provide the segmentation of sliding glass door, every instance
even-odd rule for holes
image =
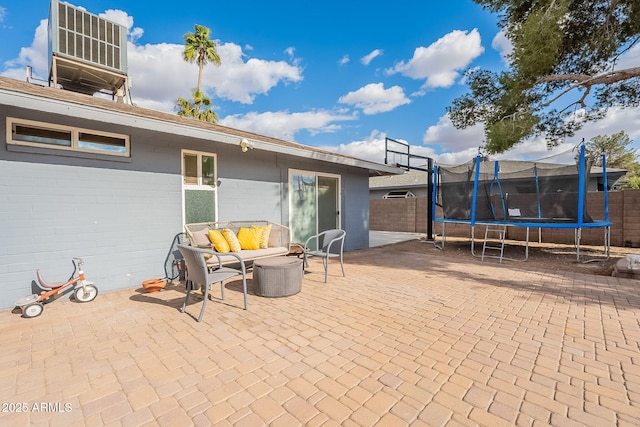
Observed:
[[[330,229],[340,228],[340,176],[323,174],[307,171],[291,170],[289,174],[290,225],[293,242],[304,244],[309,237],[320,232]]]

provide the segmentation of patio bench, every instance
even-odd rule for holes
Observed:
[[[258,249],[243,249],[232,252],[237,255],[246,263],[259,259],[279,256],[283,256],[289,254],[291,245],[289,228],[283,225],[273,222],[265,220],[242,220],[240,221],[223,221],[186,224],[185,229],[191,246],[209,249],[216,250],[214,245],[210,239],[209,234],[209,230],[217,230],[221,232],[226,229],[231,230],[236,237],[242,228],[250,229],[253,227],[261,227],[270,226],[270,230],[267,244]],[[238,264],[238,258],[232,255],[225,255],[225,253],[220,253],[220,259],[223,265]],[[218,261],[215,258],[210,261],[218,265]]]

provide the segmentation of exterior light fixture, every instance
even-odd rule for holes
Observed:
[[[239,145],[240,145],[242,152],[246,152],[250,149],[252,149],[254,148],[254,144],[250,142],[245,138],[243,138],[240,143]]]

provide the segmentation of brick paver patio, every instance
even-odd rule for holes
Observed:
[[[634,280],[522,269],[527,264],[481,264],[374,248],[346,253],[346,278],[340,277],[338,264],[331,265],[329,283],[324,285],[321,261],[312,262],[300,294],[285,298],[270,299],[249,295],[249,310],[244,312],[237,281],[228,285],[226,304],[210,301],[202,323],[178,311],[185,294],[179,285],[153,295],[135,289],[101,294],[89,305],[60,300],[47,306],[42,316],[28,320],[8,311],[0,312],[0,426],[194,425],[275,426],[308,425],[382,426],[499,425],[615,426],[640,425],[640,310],[639,283]],[[190,306],[188,312],[196,316],[200,303]]]

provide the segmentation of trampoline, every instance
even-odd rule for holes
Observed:
[[[442,226],[441,245],[443,249],[446,241],[445,224],[469,224],[471,232],[471,252],[475,257],[475,226],[485,226],[485,247],[489,228],[501,227],[506,232],[507,227],[522,227],[526,229],[524,261],[528,259],[530,229],[573,229],[577,261],[589,262],[581,259],[579,246],[583,229],[603,228],[603,251],[608,259],[610,255],[610,230],[612,224],[609,220],[606,162],[604,154],[602,159],[603,175],[603,196],[604,218],[595,220],[588,214],[586,193],[591,166],[585,155],[585,148],[582,144],[576,163],[568,165],[521,161],[488,161],[479,156],[473,161],[459,166],[433,166],[432,221]],[[436,206],[442,207],[442,217],[436,216]],[[500,259],[511,259],[503,257],[501,252]]]

